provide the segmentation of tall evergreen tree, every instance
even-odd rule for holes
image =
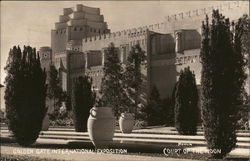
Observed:
[[[243,71],[244,71],[245,62],[242,54],[241,43],[240,39],[241,35],[240,33],[243,28],[235,26],[235,31],[233,34],[230,30],[230,21],[220,14],[218,10],[214,10],[212,16],[212,24],[210,25],[207,17],[205,22],[202,23],[202,44],[201,49],[202,71],[202,76],[201,80],[202,88],[202,117],[204,128],[204,133],[207,143],[208,149],[220,149],[222,153],[212,154],[210,155],[214,158],[222,158],[236,146],[236,134],[237,116],[238,110],[237,106],[241,103],[242,100],[240,96],[243,89],[242,87],[246,77]]]
[[[168,114],[169,118],[168,116],[169,120],[169,122],[171,126],[175,126],[175,100],[176,102],[175,97],[175,95],[178,82],[175,83],[177,84],[175,84],[173,89],[172,91],[171,98],[169,98],[170,100],[169,107],[170,105],[168,112],[169,110]]]
[[[57,110],[58,111],[59,109],[60,104],[61,106],[61,96],[63,95],[63,91],[60,85],[59,75],[57,70],[55,66],[52,64],[51,64],[49,69],[48,80],[48,85],[47,96],[49,100],[53,101],[53,111]]]
[[[62,120],[66,118],[68,114],[67,113],[61,114],[60,111],[60,107],[62,106],[62,102],[64,102],[65,100],[66,108],[68,109],[70,108],[68,100],[69,101],[70,101],[68,95],[66,91],[63,91],[62,86],[61,88],[59,77],[59,73],[54,64],[50,64],[50,66],[48,74],[48,84],[47,97],[47,101],[48,101],[52,102],[52,107],[49,107],[50,110],[49,111],[50,113],[48,114],[51,121],[57,121]],[[51,106],[51,103],[50,104]]]
[[[234,21],[232,24],[233,28],[232,34],[233,34],[234,49],[236,53],[235,56],[235,68],[236,80],[234,81],[238,81],[237,85],[238,83],[239,88],[236,89],[239,91],[235,91],[235,92],[238,97],[238,104],[246,104],[248,100],[247,95],[245,89],[245,80],[247,76],[245,72],[247,67],[247,64],[249,69],[250,47],[250,38],[249,40],[250,34],[250,19],[247,15],[243,15],[234,25]]]
[[[164,98],[162,101],[163,110],[162,111],[162,115],[163,119],[162,120],[166,125],[167,126],[174,126],[174,103],[171,97],[166,97],[168,98]]]
[[[45,71],[41,68],[39,55],[37,55],[36,50],[31,48],[30,46],[24,48],[23,53],[19,47],[14,46],[11,50],[9,56],[6,68],[5,69],[7,72],[7,76],[5,80],[6,85],[5,96],[6,109],[8,124],[9,129],[13,132],[14,137],[19,144],[25,146],[29,145],[35,142],[39,135],[42,125],[43,119],[47,110],[45,106],[46,90],[46,75]]]
[[[71,97],[65,90],[62,94],[61,99],[61,101],[65,101],[66,110],[69,111],[71,111],[72,107]]]
[[[125,104],[121,101],[124,100],[125,95],[123,90],[122,81],[122,71],[123,71],[119,57],[118,52],[115,47],[113,43],[111,43],[105,52],[105,57],[106,57],[103,69],[104,75],[102,79],[101,88],[100,92],[102,96],[101,97],[101,101],[103,105],[112,107],[115,117],[117,118],[119,117],[123,107],[121,107]]]
[[[165,121],[163,121],[167,118],[163,118],[164,115],[163,110],[163,106],[161,98],[160,100],[160,95],[158,90],[156,86],[153,86],[149,99],[147,106],[146,106],[144,111],[146,114],[146,120],[148,125],[161,125],[165,123]]]
[[[135,118],[136,120],[137,112],[137,107],[139,102],[139,98],[142,86],[142,82],[143,82],[142,78],[141,67],[146,59],[145,53],[146,52],[142,50],[139,44],[135,44],[137,45],[133,46],[128,56],[124,74],[123,83],[124,81],[124,87],[128,96],[132,102],[130,103],[132,106],[134,108],[129,110],[135,113]]]
[[[191,72],[189,68],[185,68],[184,71],[180,71],[180,76],[178,82],[176,86],[175,95],[175,126],[178,131],[180,134],[189,135],[195,135],[197,130],[198,116],[198,93],[196,84],[195,79],[195,75]]]
[[[87,121],[89,114],[89,110],[93,107],[95,100],[95,93],[92,92],[91,88],[92,84],[92,80],[87,76],[83,76],[85,77],[79,77],[75,83],[74,90],[73,104],[74,120],[75,130],[78,132],[83,132],[87,131]]]

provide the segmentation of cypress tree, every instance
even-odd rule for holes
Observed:
[[[61,101],[65,101],[66,110],[69,111],[71,111],[72,108],[71,97],[65,90],[62,94],[61,99]]]
[[[60,81],[58,75],[59,75],[57,70],[55,66],[52,64],[51,64],[49,69],[48,80],[48,87],[47,94],[48,100],[53,101],[53,112],[56,111],[58,111],[61,104],[61,96],[63,95],[63,91],[61,87],[60,86]]]
[[[212,16],[212,24],[210,25],[207,17],[205,22],[202,23],[202,45],[201,50],[202,72],[201,84],[202,86],[202,117],[204,128],[204,133],[207,143],[208,149],[218,149],[222,152],[216,154],[212,153],[210,157],[217,158],[222,158],[236,146],[236,136],[237,114],[239,109],[237,106],[241,104],[242,100],[240,96],[242,92],[245,79],[244,68],[245,64],[241,50],[240,31],[243,28],[235,26],[235,32],[230,31],[230,21],[220,14],[218,10],[214,10]]]
[[[174,102],[171,97],[168,97],[162,100],[163,111],[162,109],[162,118],[163,116],[162,123],[163,121],[166,125],[167,126],[174,126]]]
[[[146,114],[146,120],[149,126],[150,125],[161,125],[165,123],[165,121],[163,120],[167,119],[162,117],[164,116],[163,109],[162,100],[160,99],[160,95],[158,90],[156,86],[153,86],[148,102],[147,106],[146,106],[144,111]]]
[[[102,79],[101,88],[100,92],[102,96],[101,97],[101,101],[104,106],[108,106],[112,107],[115,117],[118,119],[122,110],[124,103],[122,103],[122,99],[123,101],[125,96],[123,89],[122,80],[122,73],[123,71],[119,57],[118,52],[115,47],[113,43],[111,43],[105,52],[105,57],[106,57],[103,69],[104,75]]]
[[[45,106],[46,91],[46,87],[45,83],[46,79],[46,75],[45,71],[41,68],[39,55],[37,55],[36,50],[31,48],[30,46],[24,48],[23,53],[19,47],[14,46],[11,50],[9,56],[6,68],[5,69],[7,72],[7,76],[5,80],[6,85],[5,96],[6,109],[8,126],[10,130],[13,134],[16,140],[20,145],[27,146],[35,142],[39,135],[42,125],[43,119],[47,110]]]
[[[63,91],[62,86],[61,88],[59,77],[59,73],[54,64],[50,64],[50,66],[48,74],[48,82],[47,97],[47,101],[49,101],[53,103],[52,107],[49,107],[49,116],[50,120],[55,121],[59,121],[59,122],[67,117],[67,113],[63,114],[60,113],[60,108],[62,104],[63,101],[65,101],[67,110],[70,106],[69,105],[69,100],[67,96],[67,92]]]
[[[126,64],[125,69],[123,80],[124,84],[124,89],[125,89],[129,99],[131,100],[130,103],[133,109],[132,110],[130,106],[130,112],[134,112],[135,114],[135,120],[137,116],[137,108],[139,101],[140,92],[142,88],[142,83],[143,81],[141,71],[141,67],[146,59],[145,53],[146,52],[142,50],[139,44],[135,44],[137,45],[133,46],[128,56]]]
[[[74,88],[74,100],[73,104],[74,120],[75,130],[78,132],[83,132],[87,131],[87,121],[89,114],[89,110],[93,107],[95,100],[95,93],[94,93],[91,91],[92,81],[88,76],[83,76],[85,77],[79,77],[75,83]]]
[[[238,104],[246,104],[248,100],[247,95],[245,89],[245,81],[247,77],[247,75],[245,72],[248,64],[248,68],[249,68],[250,48],[250,38],[249,40],[250,34],[250,19],[247,15],[243,15],[236,23],[232,22],[233,32],[233,43],[235,54],[235,73],[235,81],[237,81],[237,83],[236,83],[239,88],[235,92],[238,97],[236,97],[238,101]]]
[[[185,68],[184,71],[180,71],[180,75],[175,91],[175,126],[177,130],[180,134],[187,135],[195,135],[197,131],[198,115],[198,93],[196,84],[195,79],[195,75],[191,72],[189,68]]]

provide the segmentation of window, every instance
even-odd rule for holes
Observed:
[[[90,28],[90,32],[92,32],[92,28]]]
[[[78,28],[74,27],[74,31],[77,31],[77,29]]]
[[[82,27],[80,27],[80,31],[82,31]]]

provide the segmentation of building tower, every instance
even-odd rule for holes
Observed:
[[[45,68],[45,69],[48,73],[51,64],[52,62],[52,51],[50,47],[44,46],[45,47],[41,47],[39,50],[39,54],[41,63],[41,67],[44,68]]]
[[[82,39],[90,36],[101,35],[99,34],[109,33],[110,31],[107,26],[107,22],[104,22],[104,17],[100,13],[100,9],[98,8],[88,7],[81,4],[77,4],[75,12],[72,8],[64,8],[63,11],[63,15],[59,15],[59,22],[55,22],[55,29],[51,30],[51,41],[52,55],[53,53],[52,59],[54,59],[54,55],[57,53],[63,52],[67,49],[68,43],[73,44],[77,41],[81,43]],[[80,47],[76,48],[80,50],[81,50]],[[79,43],[75,43],[78,45],[79,46]]]

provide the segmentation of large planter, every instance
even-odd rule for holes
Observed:
[[[88,119],[87,126],[88,132],[91,140],[95,147],[99,148],[103,148],[107,147],[113,142],[113,138],[115,129],[115,117],[114,117],[112,112],[112,108],[106,107],[92,107],[94,108],[90,109],[90,115]]]
[[[120,129],[122,132],[123,133],[131,133],[133,129],[134,125],[135,122],[134,117],[132,113],[122,113],[120,117],[119,122]]]
[[[46,114],[43,120],[42,129],[42,131],[48,131],[49,127],[49,119],[48,114]]]

